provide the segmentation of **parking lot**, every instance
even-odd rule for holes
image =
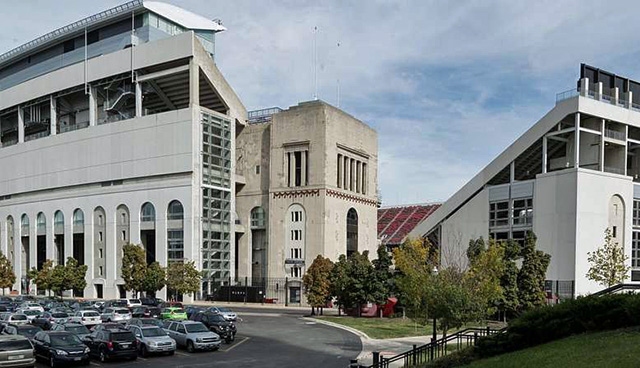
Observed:
[[[348,332],[308,321],[302,318],[304,311],[267,310],[244,308],[236,308],[239,318],[237,323],[238,331],[235,341],[231,344],[223,344],[218,351],[188,353],[185,349],[178,349],[174,356],[161,355],[144,358],[140,357],[135,361],[115,361],[104,363],[95,360],[91,360],[91,366],[96,367],[209,367],[214,365],[218,367],[331,367],[347,367],[350,359],[354,358],[360,353],[362,346],[358,337]],[[46,367],[45,363],[38,363],[37,367]]]

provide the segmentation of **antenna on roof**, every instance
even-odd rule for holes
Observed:
[[[337,106],[339,109],[340,105],[340,72],[339,65],[340,47],[340,43],[338,40],[337,45],[337,58],[335,58],[339,61],[336,63],[337,77],[337,84],[336,88],[337,88],[336,92],[337,94]]]
[[[313,58],[314,80],[314,93],[313,98],[314,100],[318,100],[318,85],[317,64],[317,39],[318,27],[314,25],[313,53]]]

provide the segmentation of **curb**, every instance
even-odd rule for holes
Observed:
[[[319,323],[344,330],[345,330],[354,334],[358,336],[362,339],[368,340],[372,339],[365,333],[359,330],[346,326],[332,322],[320,319],[308,317],[301,317],[307,321],[311,321]]]

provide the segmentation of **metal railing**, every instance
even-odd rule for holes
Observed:
[[[615,167],[609,166],[605,166],[604,169],[605,172],[617,174],[621,175],[625,175],[626,173],[624,169],[622,168]]]
[[[621,283],[599,291],[593,294],[590,295],[593,296],[602,296],[621,292],[628,291],[635,291],[640,290],[640,284],[629,284]]]
[[[63,133],[73,131],[80,129],[82,129],[88,127],[90,123],[87,121],[85,122],[83,122],[71,125],[61,126],[60,129],[60,133]]]
[[[280,107],[272,107],[258,110],[248,111],[248,120],[250,124],[257,124],[266,122],[271,120],[271,118],[273,115],[283,111]]]
[[[564,91],[556,94],[556,103],[565,100],[578,96],[579,94],[578,90],[574,89],[569,89],[571,90]]]
[[[46,130],[40,132],[28,135],[25,136],[24,139],[25,142],[38,139],[49,136],[50,134],[48,130]]]
[[[448,346],[452,345],[457,350],[476,345],[479,338],[490,336],[506,331],[506,328],[500,329],[492,329],[488,327],[486,328],[468,328],[447,336],[434,340],[427,344],[418,347],[414,345],[412,350],[387,358],[384,357],[377,352],[373,352],[373,364],[369,366],[360,366],[364,368],[388,368],[392,366],[412,367],[431,362],[448,354]]]
[[[128,13],[132,10],[139,8],[143,6],[143,0],[134,0],[104,11],[55,30],[37,38],[27,43],[17,47],[1,55],[0,56],[0,65],[11,58],[52,40],[63,36],[72,32],[78,31],[92,25],[109,18],[123,14]]]
[[[626,136],[624,132],[622,132],[610,129],[605,129],[605,137],[623,141],[626,140]]]

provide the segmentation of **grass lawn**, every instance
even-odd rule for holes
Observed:
[[[533,367],[540,368],[548,367],[552,368],[563,367],[640,367],[640,328],[627,329],[574,336],[527,349],[477,361],[464,367],[471,368]]]
[[[413,336],[423,336],[432,334],[432,330],[431,326],[425,326],[417,325],[409,319],[395,318],[360,318],[344,316],[340,317],[318,316],[317,318],[347,326],[363,332],[373,339],[380,339],[395,338]]]

